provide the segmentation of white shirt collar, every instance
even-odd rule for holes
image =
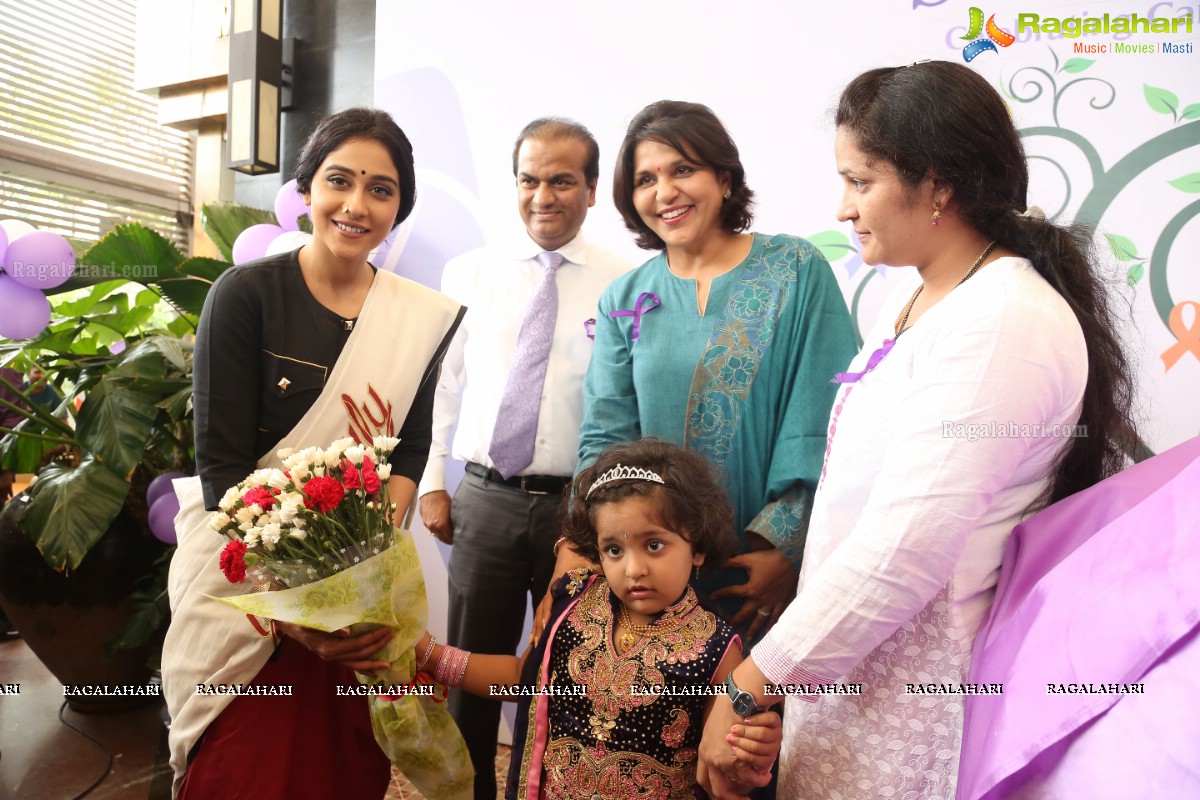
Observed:
[[[587,265],[587,245],[583,234],[581,230],[571,241],[556,250],[564,257],[565,261],[579,265]],[[511,255],[514,260],[534,259],[544,251],[543,247],[533,240],[526,234],[514,239],[511,248]]]

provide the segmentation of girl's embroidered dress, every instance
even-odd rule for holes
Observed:
[[[727,652],[741,643],[729,624],[700,606],[692,587],[655,622],[655,632],[644,636],[625,652],[619,652],[614,639],[617,602],[604,577],[583,569],[569,573],[553,586],[554,607],[546,635],[530,655],[522,677],[526,685],[553,688],[520,702],[507,798],[611,798],[615,800],[687,798],[696,797],[696,758],[706,707],[716,688],[710,688],[717,669]]]

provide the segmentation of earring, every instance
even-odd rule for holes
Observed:
[[[700,575],[700,567],[701,566],[697,565],[694,568],[694,578],[699,581]]]
[[[941,214],[940,207],[936,206],[935,205],[934,209],[931,223],[932,227],[938,227],[940,223],[941,218]]]
[[[724,201],[725,200],[729,200],[731,197],[731,190],[727,190],[723,196]]]

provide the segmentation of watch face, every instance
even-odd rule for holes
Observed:
[[[740,716],[744,716],[750,713],[754,706],[754,701],[753,696],[745,692],[741,692],[732,698],[732,705],[735,712]]]

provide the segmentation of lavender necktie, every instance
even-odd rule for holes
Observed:
[[[550,251],[538,254],[537,259],[545,270],[543,279],[533,294],[521,327],[510,372],[504,388],[488,455],[498,471],[507,479],[529,466],[532,461],[542,394],[557,316],[558,298],[555,275],[565,258],[559,253]]]

